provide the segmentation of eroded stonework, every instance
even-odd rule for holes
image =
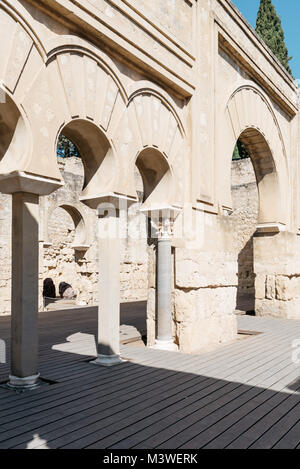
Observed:
[[[73,157],[65,159],[58,158],[59,165],[65,185],[49,196],[42,197],[40,203],[40,279],[39,283],[40,297],[40,308],[43,309],[43,301],[41,296],[43,280],[48,277],[52,278],[55,284],[57,297],[59,282],[64,281],[71,284],[77,296],[75,305],[98,305],[98,274],[99,270],[98,259],[96,226],[97,216],[95,211],[85,206],[79,199],[83,184],[83,167],[80,158]],[[122,254],[120,267],[121,285],[121,301],[147,300],[148,291],[147,243],[145,236],[138,240],[127,237],[122,242]],[[11,223],[11,196],[1,194],[0,216],[2,232],[0,234],[0,314],[9,314],[11,310],[11,235],[10,229]],[[123,220],[123,231],[133,230],[136,224],[145,225],[145,217],[138,212],[141,204],[137,203],[130,208],[127,220]],[[141,192],[142,188],[138,171],[136,171],[137,183]]]
[[[123,231],[132,231],[137,223],[139,233],[146,233],[147,217],[166,206],[177,214],[170,222],[175,233],[165,233],[172,248],[172,272],[168,261],[168,277],[172,284],[172,305],[165,310],[172,315],[169,342],[177,343],[181,351],[192,352],[233,340],[237,332],[235,310],[240,297],[253,295],[256,314],[300,319],[298,290],[300,273],[300,208],[299,95],[298,86],[229,0],[131,0],[5,0],[0,7],[0,88],[3,94],[0,106],[0,186],[1,226],[0,313],[9,312],[11,277],[12,289],[14,363],[21,364],[22,352],[31,358],[22,372],[25,377],[36,372],[38,277],[40,293],[43,279],[48,276],[71,283],[78,293],[78,302],[103,305],[107,317],[101,317],[102,347],[118,356],[119,285],[121,280],[121,300],[148,299],[148,344],[153,345],[158,336],[158,272],[163,273],[164,266],[157,261],[157,242],[149,236],[114,238],[102,243],[110,253],[96,247],[100,229],[120,223]],[[61,132],[77,146],[81,155],[84,169],[74,161],[57,162],[55,149]],[[255,179],[242,181],[249,169],[237,162],[232,173],[232,155],[237,139],[241,139],[251,156]],[[95,211],[102,204],[112,204],[118,215],[98,217]],[[33,325],[31,333],[22,319],[28,313]],[[13,250],[17,254],[10,259],[11,225]],[[130,207],[122,211],[119,205],[125,199]],[[40,243],[40,265],[38,270],[37,244]],[[98,276],[100,259],[103,275]],[[186,228],[176,234],[181,223]]]

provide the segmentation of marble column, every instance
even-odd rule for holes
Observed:
[[[155,346],[157,348],[167,350],[177,350],[177,345],[174,343],[172,335],[172,300],[171,296],[172,292],[172,262],[171,239],[170,229],[164,226],[159,229],[157,244],[157,277],[156,281],[157,303],[157,336]]]
[[[174,341],[172,334],[172,241],[172,237],[174,222],[181,210],[171,206],[149,210],[145,209],[140,210],[147,213],[155,232],[152,236],[157,238],[156,282],[156,301],[157,309],[156,313],[157,331],[157,335],[154,348],[163,350],[176,351],[178,348]]]
[[[12,298],[11,321],[11,373],[8,386],[18,389],[23,389],[35,387],[39,381],[38,364],[38,310],[39,240],[38,226],[39,212],[39,196],[31,193],[20,192],[12,194]]]

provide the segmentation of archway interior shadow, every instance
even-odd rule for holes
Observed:
[[[249,128],[242,132],[239,138],[250,156],[252,166],[254,171],[258,196],[258,215],[256,221],[257,225],[261,224],[277,222],[281,210],[281,206],[278,180],[276,168],[271,150],[264,136],[256,128]],[[238,254],[238,279],[237,302],[236,308],[249,314],[255,315],[255,267],[254,238],[256,229],[245,242]],[[243,185],[244,190],[247,186],[247,195],[249,207],[248,210],[254,210],[254,205],[257,205],[256,201],[253,200],[254,196],[254,189],[251,185],[252,181]],[[252,214],[248,212],[250,218]]]
[[[84,220],[80,212],[74,207],[70,205],[64,204],[59,206],[66,211],[71,217],[74,223],[75,231],[75,235],[74,239],[73,244],[76,245],[84,244],[86,240],[85,225]]]
[[[82,197],[99,195],[106,192],[116,175],[115,159],[112,148],[108,140],[103,131],[94,124],[86,120],[80,119],[74,119],[63,128],[61,133],[73,143],[75,144],[81,156],[84,168],[84,180]]]
[[[255,314],[255,280],[254,276],[253,241],[253,237],[252,235],[246,244],[243,249],[239,252],[238,257],[238,279],[237,304],[236,306],[237,310],[243,311],[249,314]],[[242,281],[240,280],[245,276],[249,278],[248,293],[245,293],[241,285]]]
[[[0,133],[1,137],[0,142],[0,161],[6,153],[11,143],[15,133],[18,121],[20,117],[19,111],[17,107],[8,95],[5,95],[5,102],[0,102]],[[0,89],[0,99],[4,93]]]
[[[143,185],[143,203],[147,205],[167,204],[172,196],[172,177],[169,164],[165,156],[156,148],[149,147],[140,152],[136,161],[136,166],[138,169],[142,179]]]

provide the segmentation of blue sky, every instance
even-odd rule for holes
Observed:
[[[289,55],[294,57],[290,62],[293,74],[296,79],[300,79],[300,61],[299,38],[300,0],[272,0],[278,14],[281,18],[282,23],[285,34],[285,40],[289,51]],[[255,28],[257,12],[260,4],[260,0],[232,0],[250,24]]]

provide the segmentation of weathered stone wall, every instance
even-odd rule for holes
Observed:
[[[186,45],[190,45],[192,40],[192,31],[190,27],[192,20],[192,9],[190,3],[180,0],[165,0],[162,2],[153,2],[153,0],[131,0],[131,5],[141,11],[145,15],[147,19],[157,23],[164,28],[170,33],[175,36]]]
[[[284,317],[288,318],[299,319],[300,303],[300,266],[298,260],[300,249],[300,239],[297,235],[285,232],[279,233],[256,233],[258,210],[258,194],[255,176],[251,160],[232,161],[232,183],[233,211],[229,218],[232,225],[233,241],[233,246],[238,256],[238,275],[237,308],[245,309],[254,309],[257,316]]]
[[[255,294],[256,292],[255,307],[256,315],[300,320],[300,237],[295,234],[286,232],[272,234],[262,234],[254,236],[254,266],[256,274],[255,285]]]
[[[73,287],[77,295],[76,303],[80,305],[96,305],[98,300],[98,260],[96,234],[97,220],[96,212],[80,202],[79,198],[83,183],[83,166],[80,158],[69,158],[65,160],[59,158],[59,164],[63,177],[65,185],[49,196],[40,198],[40,276],[39,280],[40,300],[40,308],[43,304],[41,293],[44,279],[50,277],[55,281],[57,297],[59,282],[64,281],[70,283]],[[120,273],[121,279],[121,301],[146,300],[148,291],[147,242],[145,236],[139,239],[126,237],[122,240]],[[9,314],[11,297],[11,196],[0,194],[0,314]],[[134,204],[129,210],[127,221],[123,220],[123,233],[145,225],[145,217],[138,212],[140,204]],[[137,170],[136,175],[138,183],[140,197],[142,197],[142,183]]]
[[[149,202],[191,204],[203,230],[200,238],[191,239],[186,232],[180,242],[174,241],[173,310],[173,334],[182,351],[191,352],[234,339],[236,335],[236,294],[254,291],[250,239],[254,229],[255,213],[249,209],[251,182],[236,183],[231,191],[231,156],[234,143],[246,128],[268,142],[272,170],[266,178],[260,178],[260,205],[264,207],[262,222],[283,225],[290,233],[255,238],[256,305],[258,314],[289,315],[298,310],[298,280],[300,268],[293,258],[298,256],[300,238],[296,236],[300,221],[299,184],[299,124],[298,87],[245,22],[228,0],[135,0],[124,2],[112,0],[53,1],[6,0],[0,14],[0,77],[4,89],[9,91],[13,105],[5,106],[0,114],[3,119],[1,158],[1,190],[10,193],[19,188],[19,176],[13,181],[7,174],[24,173],[50,179],[47,184],[60,183],[60,173],[53,152],[58,133],[63,127],[80,140],[78,146],[91,154],[89,169],[93,174],[86,195],[91,199],[106,191],[133,197],[136,189],[132,169],[141,152],[155,149],[170,167],[166,179],[157,178],[162,168],[149,157],[156,185]],[[97,302],[97,283],[96,214],[78,201],[83,179],[81,169],[69,159],[62,169],[65,186],[51,196],[41,199],[40,234],[40,293],[44,277],[52,276],[57,284],[62,280],[72,283],[78,295],[78,301],[90,304]],[[121,281],[122,299],[144,299],[147,291],[147,240],[123,239],[122,244]],[[0,210],[1,279],[0,312],[7,312],[10,305],[10,240],[11,209]],[[148,340],[151,344],[155,337],[155,250],[149,246]],[[129,225],[141,219],[131,207]],[[237,204],[231,216],[231,195]],[[49,193],[32,181],[39,193]],[[8,109],[15,117],[11,122],[6,116]],[[14,136],[12,146],[8,142],[7,135]],[[1,199],[9,208],[9,196]],[[112,146],[106,154],[106,143]]]
[[[178,245],[174,255],[174,271],[173,318],[174,322],[173,335],[183,352],[194,352],[207,349],[218,344],[230,342],[236,338],[237,326],[234,312],[237,307],[252,303],[254,308],[255,290],[254,286],[255,280],[253,250],[253,235],[256,229],[258,212],[258,193],[254,170],[250,159],[232,162],[231,178],[232,182],[233,211],[230,215],[226,213],[217,217],[213,214],[198,212],[193,215],[199,219],[198,226],[203,230],[197,233],[196,239],[191,239],[186,244],[187,248],[183,248]],[[149,248],[149,280],[150,288],[148,306],[148,342],[150,346],[155,342],[155,250],[153,246]]]
[[[173,266],[173,335],[181,352],[192,353],[205,350],[223,343],[228,343],[236,338],[237,330],[235,311],[237,286],[237,256],[233,249],[232,236],[232,225],[230,217],[220,217],[199,211],[193,211],[193,222],[197,228],[194,233],[190,232],[190,239],[184,248],[179,240],[174,239]],[[155,308],[156,302],[155,279],[156,266],[155,261],[155,245],[149,247],[149,285],[148,310],[148,345],[153,345],[155,337]]]
[[[40,238],[43,242],[43,247],[41,265],[41,280],[47,277],[51,277],[55,283],[58,295],[59,282],[64,281],[72,285],[77,295],[77,303],[81,305],[92,305],[97,303],[98,289],[97,291],[98,265],[96,238],[96,213],[80,202],[79,198],[83,184],[84,173],[81,159],[75,158],[58,159],[64,182],[64,186],[49,196],[41,198],[41,217]]]
[[[176,327],[176,335],[180,344],[180,350],[184,352],[195,352],[207,349],[209,347],[229,342],[235,339],[237,331],[236,317],[234,313],[236,301],[237,280],[236,273],[236,259],[233,253],[226,250],[217,254],[208,248],[209,243],[205,243],[207,248],[200,251],[180,249],[176,249],[176,271],[183,273],[176,278],[176,283],[174,303],[174,316]],[[211,232],[210,227],[206,227],[207,233]]]

